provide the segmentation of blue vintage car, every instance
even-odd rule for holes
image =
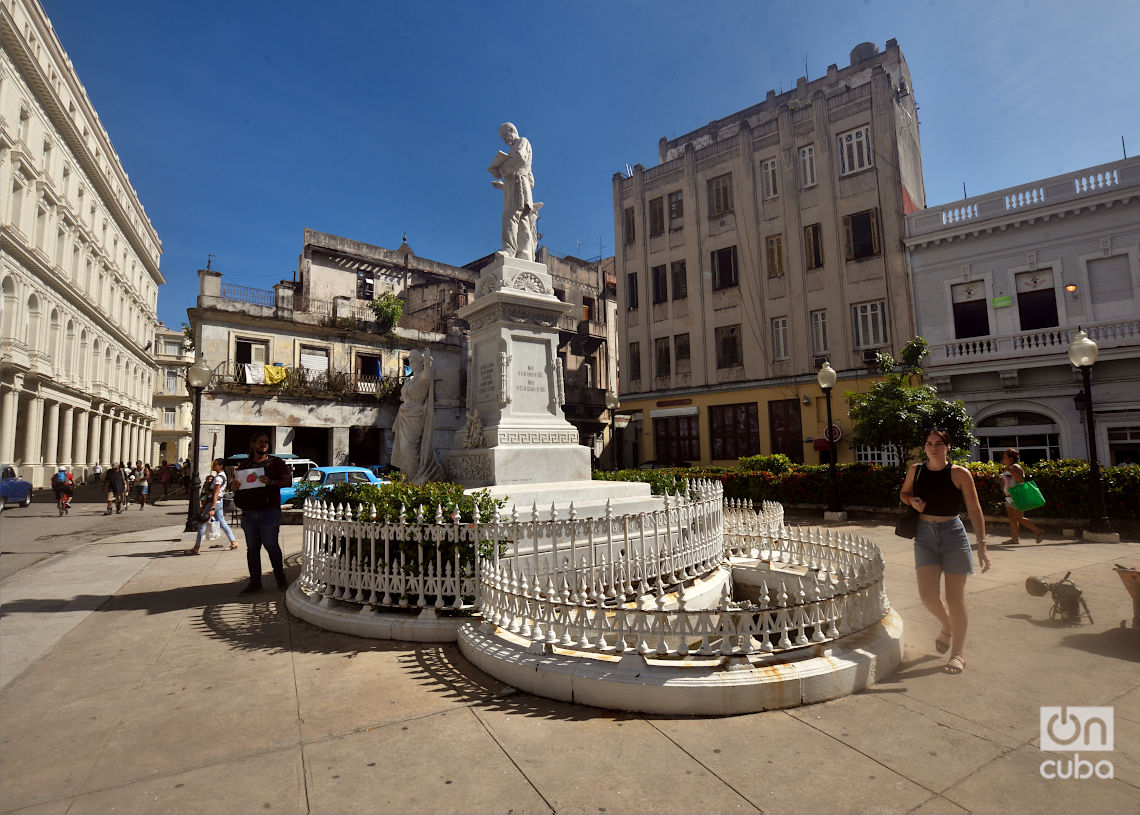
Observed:
[[[28,481],[21,479],[12,465],[3,465],[0,469],[0,507],[14,503],[26,508],[31,502],[32,498],[32,484]]]
[[[297,482],[293,486],[281,489],[281,498],[282,504],[289,502],[295,496],[297,484],[303,482],[320,485],[318,495],[327,487],[340,483],[369,483],[378,485],[388,483],[387,479],[378,478],[369,468],[351,466],[331,466],[327,467],[316,467],[309,470],[303,479]]]

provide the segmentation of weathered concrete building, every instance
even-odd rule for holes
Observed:
[[[154,390],[154,406],[157,416],[152,439],[152,446],[144,458],[150,463],[157,465],[164,460],[175,463],[181,459],[189,457],[192,431],[192,405],[186,381],[186,370],[193,362],[193,352],[186,347],[185,338],[181,330],[168,328],[160,321],[154,334],[152,354],[157,367]]]
[[[471,271],[416,257],[406,243],[396,251],[306,229],[296,281],[282,281],[270,291],[223,283],[221,272],[201,269],[197,307],[188,311],[197,349],[203,353],[215,373],[203,399],[201,463],[211,457],[246,452],[252,431],[268,429],[274,450],[310,458],[321,464],[375,465],[389,462],[392,444],[391,430],[399,405],[399,390],[410,351],[427,347],[435,358],[435,437],[437,449],[453,447],[455,431],[464,424],[463,401],[466,383],[462,360],[466,338],[459,325],[431,325],[439,331],[408,327],[424,323],[414,311],[388,332],[379,327],[368,303],[385,290],[405,297],[410,291],[445,290],[472,290],[476,276]]]
[[[155,366],[145,346],[154,336],[158,287],[165,281],[159,270],[161,245],[105,129],[43,8],[34,0],[6,0],[0,4],[0,378],[0,462],[15,464],[21,475],[40,487],[61,463],[83,480],[96,462],[142,459],[151,451]]]
[[[877,351],[897,349],[915,335],[902,236],[904,215],[925,205],[918,123],[910,73],[897,43],[889,39],[883,52],[868,42],[853,49],[847,67],[829,66],[825,75],[781,94],[769,90],[765,101],[673,139],[660,139],[659,166],[613,177],[621,370],[621,410],[633,416],[630,432],[624,434],[625,460],[732,461],[743,455],[780,452],[798,461],[822,459],[825,409],[815,375],[825,359],[840,373],[835,395],[865,389],[872,381],[866,364]],[[839,459],[875,459],[876,451],[854,451],[845,439],[839,446]]]
[[[909,215],[905,221],[918,330],[933,346],[923,374],[945,397],[962,399],[976,420],[981,460],[998,460],[1006,447],[1018,447],[1027,461],[1088,456],[1084,414],[1073,401],[1082,388],[1081,377],[1067,357],[1067,349],[1079,326],[1099,345],[1099,357],[1092,371],[1097,455],[1103,463],[1140,462],[1140,158],[1130,158],[978,196]]]

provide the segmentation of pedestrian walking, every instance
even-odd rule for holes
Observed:
[[[139,460],[136,464],[134,472],[135,477],[134,484],[134,492],[139,505],[140,511],[145,508],[149,493],[149,486],[151,473],[150,466]]]
[[[116,515],[121,513],[127,483],[123,465],[120,463],[115,465],[107,474],[106,482],[107,490],[107,505],[104,515],[111,515],[113,504]]]
[[[965,528],[959,515],[961,504],[965,503],[977,541],[978,557],[983,573],[990,568],[986,545],[984,519],[972,475],[966,468],[950,463],[948,459],[951,438],[945,430],[933,429],[926,434],[925,449],[928,462],[910,467],[900,493],[902,502],[920,512],[914,543],[916,572],[920,598],[927,610],[940,621],[942,629],[934,644],[939,654],[950,651],[951,657],[942,670],[950,674],[961,674],[965,666],[964,651],[968,620],[965,598],[966,577],[973,573],[973,557]],[[943,577],[945,584],[945,604],[942,598]]]
[[[102,477],[103,469],[102,465],[98,461],[96,461],[93,468],[94,480],[95,483],[99,483]]]
[[[193,548],[185,552],[189,555],[200,555],[201,542],[206,532],[207,523],[211,519],[217,522],[229,541],[229,550],[238,548],[235,537],[224,516],[224,495],[228,486],[222,459],[215,459],[212,464],[213,476],[207,479],[208,484],[204,484],[197,537]]]
[[[242,528],[246,538],[249,584],[238,593],[244,595],[262,591],[262,571],[260,553],[262,546],[266,549],[278,588],[283,590],[287,587],[281,550],[278,542],[281,519],[280,489],[291,485],[289,468],[281,459],[269,454],[269,437],[266,431],[255,431],[250,440],[249,458],[236,473],[234,498],[238,507],[242,509]]]
[[[1023,525],[1035,533],[1036,542],[1040,543],[1043,538],[1043,530],[1034,523],[1025,517],[1023,513],[1014,506],[1010,493],[1010,488],[1015,484],[1022,484],[1025,479],[1025,474],[1019,463],[1019,451],[1014,448],[1009,448],[1003,453],[1002,462],[1005,468],[1001,476],[1001,484],[1005,497],[1006,511],[1010,526],[1010,539],[1002,542],[1014,545],[1019,545],[1019,527]]]
[[[161,460],[159,477],[159,481],[162,486],[162,500],[168,499],[170,479],[169,466],[168,461],[164,459],[165,460]]]

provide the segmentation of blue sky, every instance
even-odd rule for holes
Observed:
[[[265,289],[295,273],[305,227],[396,249],[404,232],[417,255],[459,265],[496,250],[501,199],[485,169],[498,148],[497,124],[512,120],[535,147],[536,199],[546,202],[539,228],[551,252],[589,257],[613,253],[612,174],[630,164],[656,165],[658,138],[678,135],[762,100],[768,89],[788,90],[803,73],[817,79],[831,62],[844,66],[855,43],[897,38],[911,69],[919,110],[928,206],[982,193],[1122,158],[1122,135],[1132,156],[1140,152],[1138,2],[827,2],[805,3],[636,1],[532,3],[209,0],[186,2],[143,0],[42,0],[164,245],[158,317],[172,327],[184,321],[209,253],[226,281]]]

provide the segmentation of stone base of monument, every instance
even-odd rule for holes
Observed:
[[[590,449],[578,444],[512,444],[476,449],[449,450],[442,453],[443,465],[451,480],[467,488],[481,487],[489,484],[501,486],[527,485],[590,478]]]
[[[821,702],[856,692],[893,673],[900,664],[903,645],[901,618],[892,609],[876,624],[838,640],[777,655],[721,656],[690,655],[683,659],[661,659],[631,651],[620,654],[587,654],[544,644],[541,653],[534,653],[533,643],[485,622],[467,621],[459,630],[459,647],[464,656],[481,670],[518,689],[548,698],[607,709],[654,714],[712,716],[741,714]]]
[[[338,601],[307,592],[295,581],[285,593],[286,607],[293,616],[324,629],[365,638],[417,642],[456,642],[458,627],[472,618],[468,615],[427,608],[418,610],[385,608]]]
[[[641,482],[583,481],[554,481],[542,483],[530,483],[502,484],[485,488],[492,496],[505,502],[504,514],[509,516],[515,508],[520,515],[530,516],[536,507],[541,521],[550,520],[552,505],[562,520],[568,519],[571,506],[577,518],[603,518],[608,508],[613,518],[663,509],[663,497],[652,495],[650,484]]]

